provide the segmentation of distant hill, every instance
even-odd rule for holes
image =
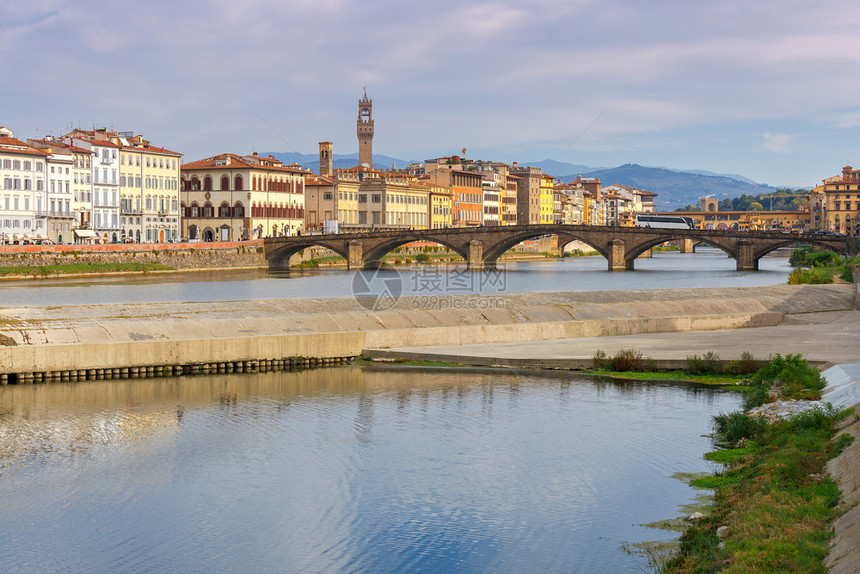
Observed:
[[[646,167],[635,164],[627,164],[614,168],[604,169],[582,173],[583,177],[595,177],[600,179],[603,185],[618,183],[657,193],[655,204],[659,210],[670,210],[692,204],[696,204],[699,199],[708,195],[713,195],[719,199],[738,197],[743,194],[754,195],[773,192],[777,189],[767,185],[736,179],[723,175],[709,175],[658,168]],[[565,182],[575,180],[577,173],[559,178]]]

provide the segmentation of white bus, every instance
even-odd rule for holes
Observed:
[[[695,221],[690,217],[654,215],[647,215],[641,214],[636,216],[635,221],[635,226],[647,228],[674,229],[695,229]]]

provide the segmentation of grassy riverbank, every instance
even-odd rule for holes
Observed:
[[[77,264],[33,266],[20,266],[0,267],[0,277],[47,277],[65,275],[75,275],[117,273],[143,273],[157,271],[170,271],[175,269],[166,265],[150,263],[108,263],[104,264]]]
[[[788,282],[793,285],[802,284],[829,284],[837,281],[853,283],[853,269],[860,265],[860,256],[842,257],[831,251],[813,251],[808,247],[795,249],[792,254],[789,263],[794,269],[789,276]]]
[[[824,382],[819,373],[798,356],[776,356],[768,366],[758,371],[751,380],[745,403],[747,410],[714,417],[715,441],[723,447],[705,457],[725,467],[713,475],[691,481],[693,486],[715,490],[714,501],[707,516],[695,521],[682,535],[678,554],[656,569],[667,574],[718,572],[735,573],[767,573],[771,572],[824,573],[832,522],[837,517],[840,492],[835,482],[826,475],[825,463],[852,442],[848,434],[834,438],[838,422],[848,416],[855,416],[852,409],[838,412],[829,407],[818,407],[769,422],[748,409],[779,399],[819,399]]]

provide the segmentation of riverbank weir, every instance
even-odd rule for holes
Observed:
[[[0,383],[61,380],[87,380],[103,371],[105,378],[122,377],[124,368],[141,376],[197,365],[242,364],[302,357],[312,361],[355,357],[371,350],[442,345],[495,344],[677,332],[704,331],[775,326],[796,315],[854,309],[853,285],[803,285],[744,288],[712,288],[623,291],[503,294],[490,296],[402,297],[388,309],[374,310],[367,300],[345,299],[274,300],[200,303],[162,303],[0,308]]]

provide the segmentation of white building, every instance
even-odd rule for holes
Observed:
[[[91,172],[92,188],[92,228],[98,239],[104,242],[120,242],[119,185],[120,145],[100,139],[84,139],[93,132],[81,132],[77,131],[65,137],[63,141],[68,144],[91,151],[93,155]]]
[[[37,211],[46,224],[48,238],[58,243],[70,243],[91,242],[96,237],[90,226],[92,211],[92,176],[91,171],[93,151],[69,145],[48,135],[42,140],[28,140],[29,144],[48,153],[47,183],[44,201],[37,203]]]
[[[4,127],[0,127],[0,243],[9,243],[34,238],[45,233],[43,221],[36,219],[36,211],[42,209],[38,201],[44,197],[46,178],[45,174],[47,154],[15,138],[13,132]]]

